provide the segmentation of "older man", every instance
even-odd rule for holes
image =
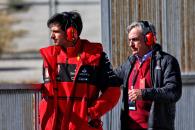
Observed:
[[[169,54],[162,51],[160,45],[156,43],[156,35],[155,28],[152,24],[147,21],[138,21],[133,23],[127,27],[129,43],[129,45],[132,51],[132,55],[128,57],[127,61],[116,69],[116,73],[120,79],[123,84],[123,103],[121,115],[121,130],[174,130],[174,126],[175,112],[176,102],[180,99],[182,90],[181,76],[179,64],[175,58]]]

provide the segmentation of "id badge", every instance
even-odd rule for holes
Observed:
[[[134,111],[136,110],[136,101],[130,101],[130,99],[128,99],[128,108],[129,108],[129,110]],[[131,86],[131,89],[133,89],[133,86]],[[128,92],[128,93],[130,93]],[[128,91],[129,91],[129,90]]]
[[[145,89],[145,85],[146,83],[145,78],[141,78],[140,81],[140,89]]]
[[[134,101],[129,101],[128,104],[129,110],[134,111],[136,110],[136,102]]]

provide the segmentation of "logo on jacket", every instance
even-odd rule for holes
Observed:
[[[78,80],[81,81],[88,81],[90,76],[90,75],[87,69],[85,68],[84,67],[78,75]]]
[[[79,74],[83,75],[90,75],[87,73],[87,69],[85,67],[82,71],[83,72]]]
[[[97,81],[97,68],[93,66],[87,65],[83,65],[85,66],[81,66],[78,72],[76,79],[78,82],[87,83],[95,84]]]

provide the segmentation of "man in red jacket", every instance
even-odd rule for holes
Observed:
[[[54,15],[48,20],[47,24],[51,31],[51,38],[54,42],[54,46],[50,46],[39,50],[43,58],[43,74],[44,84],[42,88],[42,99],[40,103],[39,113],[40,115],[40,124],[41,130],[102,130],[102,123],[100,119],[102,115],[112,109],[116,104],[120,96],[120,91],[118,79],[114,73],[111,65],[100,43],[92,43],[79,37],[82,30],[82,22],[79,12],[68,12],[58,13]]]

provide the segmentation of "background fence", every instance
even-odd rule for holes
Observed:
[[[168,1],[164,0],[121,0],[122,1],[114,0],[109,1],[109,7],[108,9],[110,13],[110,17],[108,17],[110,24],[110,32],[111,32],[109,36],[111,40],[107,44],[111,45],[112,58],[113,64],[117,66],[122,63],[129,53],[127,38],[126,28],[131,22],[139,20],[149,20],[155,25],[157,33],[157,38],[158,42],[162,45],[164,51],[168,52],[175,56],[179,61],[183,73],[191,73],[195,71],[195,53],[193,53],[195,46],[194,42],[195,40],[194,34],[195,34],[195,1],[193,0],[172,0]],[[105,11],[107,9],[102,9]],[[107,18],[105,17],[103,20]],[[104,22],[101,23],[104,24]]]
[[[163,50],[171,54],[177,58],[179,62],[182,72],[183,91],[181,99],[177,102],[176,121],[176,130],[193,130],[195,127],[195,117],[193,116],[195,112],[195,104],[194,100],[195,90],[195,53],[193,53],[195,46],[194,42],[195,40],[194,34],[195,34],[195,0],[130,0],[105,0],[101,2],[102,18],[102,39],[105,44],[114,67],[116,67],[124,62],[127,58],[127,57],[131,52],[128,46],[128,40],[126,30],[126,28],[131,22],[141,20],[149,20],[155,25],[157,33],[157,38],[158,42],[163,46]],[[111,112],[104,117],[105,126],[104,126],[106,130],[120,130],[119,118],[120,112],[120,101],[112,112]]]
[[[38,119],[38,108],[41,95],[40,94],[40,88],[31,85],[17,84],[1,84],[0,87],[0,130],[39,130]]]

